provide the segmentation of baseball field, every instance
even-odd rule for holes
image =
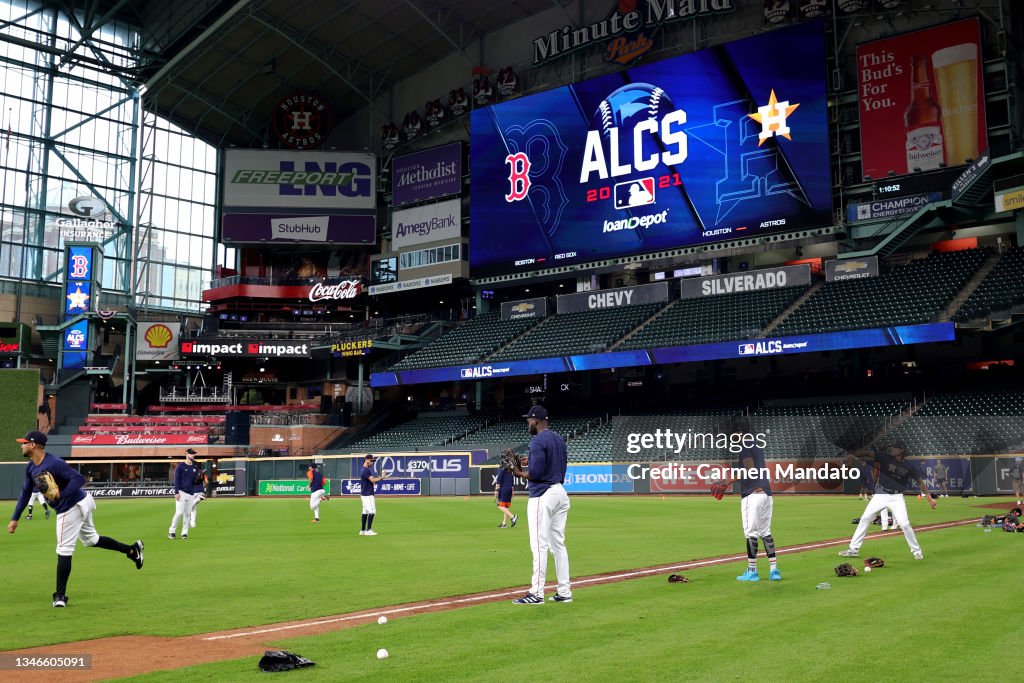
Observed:
[[[515,529],[500,529],[491,497],[378,500],[377,537],[360,537],[358,501],[336,497],[321,506],[322,523],[314,525],[305,499],[213,499],[202,503],[190,541],[165,537],[173,506],[170,500],[99,500],[95,520],[99,532],[126,542],[145,539],[145,566],[140,572],[120,554],[78,547],[64,611],[50,607],[54,576],[54,519],[23,521],[14,536],[3,534],[0,652],[30,649],[35,654],[95,656],[91,671],[22,673],[23,680],[82,680],[136,676],[140,680],[252,680],[264,649],[287,649],[317,662],[315,666],[286,674],[293,680],[494,680],[740,680],[1007,680],[1011,655],[1005,646],[1020,617],[1020,568],[1024,534],[986,533],[973,523],[1010,499],[942,498],[936,511],[914,498],[907,501],[926,559],[913,561],[901,534],[870,534],[856,566],[870,554],[884,558],[887,566],[854,578],[837,578],[833,570],[864,504],[854,497],[776,497],[773,532],[780,549],[781,582],[768,582],[764,556],[759,584],[734,581],[744,568],[738,497],[574,497],[567,527],[574,603],[516,606],[509,601],[525,592],[531,560],[525,514]],[[670,573],[682,573],[691,583],[669,584]],[[516,498],[513,508],[523,514],[526,498]]]

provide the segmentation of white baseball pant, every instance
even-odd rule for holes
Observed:
[[[195,503],[195,495],[180,490],[175,506],[175,512],[169,529],[169,533],[174,533],[178,526],[179,521],[181,521],[181,536],[188,536],[191,520],[192,510]]]
[[[311,493],[309,505],[314,514],[314,518],[319,519],[319,508],[321,500],[326,493],[325,488]]]
[[[563,485],[554,483],[542,496],[529,498],[527,508],[530,542],[533,555],[533,569],[530,593],[540,597],[544,596],[549,551],[553,555],[557,581],[557,594],[566,597],[571,597],[572,593],[570,583],[569,559],[565,544],[565,529],[570,503],[568,496]]]
[[[375,495],[369,495],[367,496],[361,496],[362,514],[376,514],[375,501]]]
[[[57,542],[56,551],[57,555],[69,557],[73,555],[77,541],[81,541],[84,546],[95,546],[99,539],[99,535],[93,523],[93,513],[96,507],[95,501],[91,495],[87,492],[85,498],[72,508],[58,515],[56,519],[56,528]]]
[[[42,492],[38,491],[34,491],[30,497],[27,505],[30,507],[37,503],[41,505],[49,504]]]
[[[858,552],[865,539],[868,529],[876,514],[886,508],[891,511],[896,524],[901,528],[912,554],[921,552],[921,548],[916,538],[916,534],[910,524],[903,493],[892,494],[875,493],[870,500],[859,522],[850,544],[850,549]]]
[[[741,515],[744,537],[752,537],[763,538],[771,535],[771,524],[773,509],[773,498],[765,493],[752,493],[742,499],[741,504]]]

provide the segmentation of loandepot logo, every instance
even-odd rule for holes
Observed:
[[[778,101],[773,88],[771,91],[768,105],[759,107],[757,113],[747,115],[752,119],[761,124],[762,129],[759,135],[759,147],[768,139],[774,136],[780,136],[790,140],[791,130],[788,125],[788,117],[799,107],[799,103],[791,104],[787,101]]]
[[[667,220],[668,208],[661,212],[643,216],[633,216],[625,219],[617,220],[605,220],[603,226],[603,233],[607,233],[628,230],[646,229],[656,225],[666,224]]]

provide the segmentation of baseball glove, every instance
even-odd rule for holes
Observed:
[[[689,583],[690,581],[689,579],[682,575],[677,574],[673,574],[668,577],[668,583]]]
[[[729,484],[723,481],[717,481],[711,484],[710,494],[717,500],[721,500],[728,491]]]
[[[885,566],[884,560],[880,558],[876,557],[869,557],[864,560],[864,565],[867,567],[876,568],[880,568]]]
[[[43,494],[45,498],[51,502],[57,500],[60,496],[60,491],[51,473],[44,471],[34,477],[36,489]]]
[[[835,567],[835,572],[837,576],[841,577],[854,576],[858,576],[859,573],[857,569],[853,567],[850,563],[844,563]]]
[[[511,472],[521,467],[521,463],[520,456],[510,449],[506,449],[500,456],[500,465],[501,469]]]

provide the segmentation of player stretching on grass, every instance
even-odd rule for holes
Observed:
[[[929,490],[916,463],[907,461],[907,447],[905,441],[897,440],[892,444],[888,454],[880,452],[874,457],[880,469],[875,491],[859,521],[849,549],[839,552],[840,557],[857,557],[866,535],[868,527],[874,518],[884,507],[891,511],[896,522],[903,532],[914,558],[918,560],[923,559],[923,554],[909,520],[903,493],[915,481],[933,510],[937,505]]]

